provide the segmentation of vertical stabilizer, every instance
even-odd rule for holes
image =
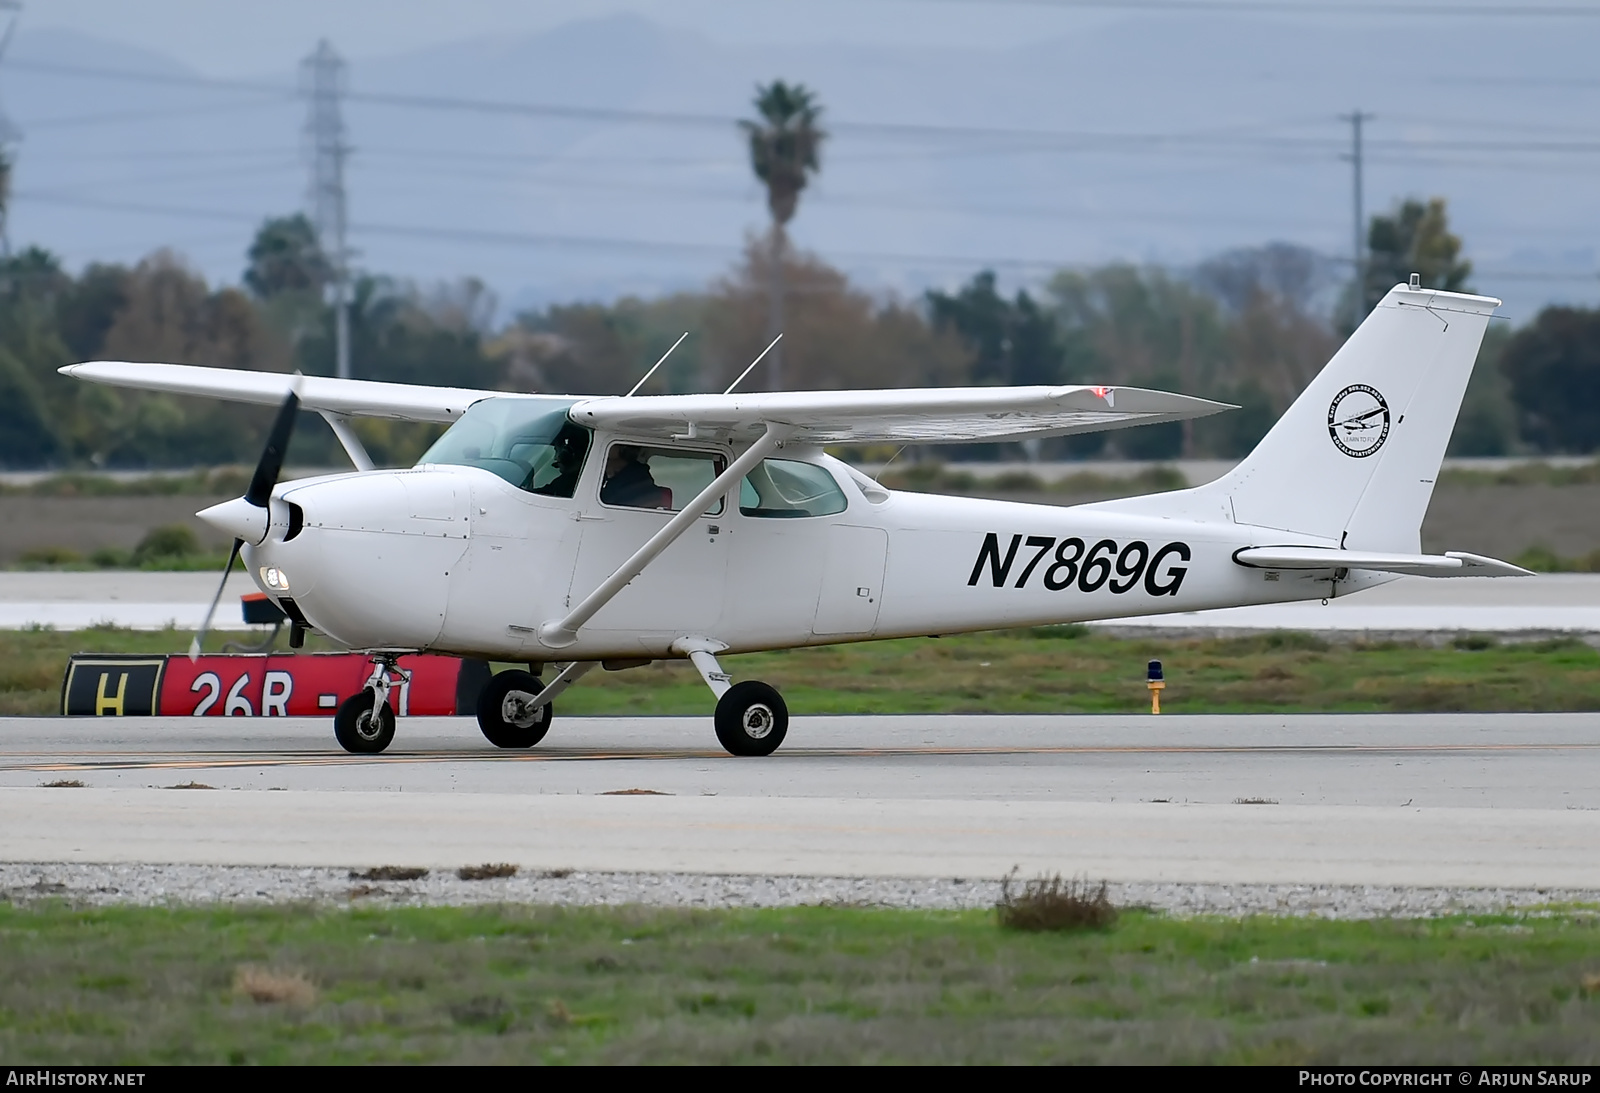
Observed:
[[[1493,298],[1397,286],[1392,289],[1252,452],[1230,474],[1193,492],[1224,502],[1236,522],[1318,536],[1355,550],[1419,551],[1420,528],[1490,315],[1501,302]]]

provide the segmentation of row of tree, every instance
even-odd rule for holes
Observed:
[[[353,373],[360,378],[505,390],[605,393],[624,392],[683,330],[692,332],[649,389],[684,393],[725,388],[767,341],[775,283],[784,297],[784,387],[795,389],[1098,382],[1172,389],[1237,403],[1242,410],[1193,423],[1050,441],[1030,454],[1060,458],[1107,453],[1137,458],[1232,457],[1245,453],[1329,358],[1344,336],[1390,285],[1417,271],[1430,287],[1465,288],[1471,275],[1441,201],[1409,202],[1372,222],[1366,277],[1362,286],[1308,250],[1283,244],[1226,253],[1184,275],[1123,264],[1060,273],[1035,289],[1003,293],[993,273],[981,272],[959,287],[908,301],[866,293],[818,257],[754,237],[736,268],[701,291],[601,304],[564,304],[526,312],[498,326],[494,296],[475,280],[429,289],[373,274],[357,279],[351,315]],[[86,359],[149,360],[332,375],[335,327],[326,299],[330,269],[308,222],[297,216],[268,221],[256,236],[240,286],[212,287],[171,252],[156,253],[135,266],[93,265],[74,276],[46,252],[30,248],[0,263],[0,464],[10,467],[168,467],[254,460],[270,410],[114,390],[64,379],[55,369]],[[1600,311],[1552,307],[1519,332],[1493,323],[1452,444],[1457,454],[1593,451],[1600,447]],[[414,459],[437,431],[388,421],[359,424],[374,457],[394,465]],[[321,421],[308,417],[290,455],[295,463],[336,465],[343,456]],[[974,457],[1002,454],[993,447],[969,450]]]

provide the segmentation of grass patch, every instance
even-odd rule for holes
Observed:
[[[67,472],[46,477],[25,485],[0,484],[0,496],[25,496],[59,498],[82,497],[229,496],[243,495],[254,472],[249,467],[219,467],[183,473],[153,473],[146,476],[122,478],[102,474]]]
[[[1490,471],[1456,468],[1442,470],[1438,477],[1439,485],[1475,487],[1490,486],[1525,486],[1532,485],[1561,486],[1600,483],[1600,459],[1572,466],[1557,466],[1542,462],[1530,462],[1514,464],[1503,469]]]
[[[1168,684],[1161,701],[1167,713],[1506,711],[1583,711],[1600,709],[1600,652],[1573,638],[1527,643],[1490,642],[1472,634],[1444,647],[1397,643],[1331,644],[1312,635],[1282,632],[1239,638],[1184,640],[1104,637],[1079,625],[924,639],[908,639],[730,656],[722,661],[736,679],[760,679],[780,689],[794,714],[895,713],[1136,713],[1150,709],[1144,669],[1152,658],[1163,661]],[[0,716],[57,713],[61,681],[71,652],[182,653],[191,633],[99,628],[80,631],[0,631]],[[625,672],[594,672],[559,700],[559,716],[633,714],[706,715],[712,705],[704,684],[687,661],[662,661]],[[224,632],[208,638],[208,651],[241,638]],[[308,652],[332,647],[310,634]]]
[[[1058,627],[923,639],[905,639],[724,657],[723,663],[736,679],[760,679],[780,689],[794,714],[895,713],[1148,713],[1145,664],[1161,659],[1168,683],[1161,702],[1165,713],[1567,711],[1600,709],[1600,653],[1580,641],[1564,639],[1537,643],[1492,643],[1472,634],[1446,647],[1392,642],[1333,644],[1313,635],[1283,632],[1238,638],[1180,640],[1102,637],[1084,627]],[[628,672],[593,674],[560,699],[558,716],[597,714],[704,714],[709,707],[699,675],[684,662],[663,661]]]
[[[1010,471],[997,474],[987,473],[981,464],[951,465],[927,462],[885,469],[878,481],[887,488],[931,493],[984,495],[992,493],[1052,493],[1068,496],[1083,495],[1106,499],[1147,494],[1186,488],[1190,484],[1176,467],[1156,466],[1143,469],[1132,475],[1108,475],[1090,470],[1064,476],[1049,482],[1027,471]]]
[[[1231,1063],[1596,1063],[1600,1052],[1600,925],[1592,912],[1357,923],[1266,918],[1174,920],[1131,909],[1103,929],[1069,932],[1000,930],[993,912],[942,913],[838,908],[720,911],[535,907],[380,909],[358,903],[345,908],[208,909],[0,907],[0,1055],[16,1064],[608,1062]]]
[[[1547,546],[1536,544],[1519,554],[1512,563],[1537,572],[1600,572],[1600,548],[1580,556],[1570,557],[1559,555]]]

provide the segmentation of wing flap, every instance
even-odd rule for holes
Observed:
[[[113,386],[269,405],[280,405],[289,392],[292,375],[174,364],[97,361],[61,367],[61,374]],[[349,416],[393,418],[403,420],[446,423],[455,421],[476,400],[504,393],[476,390],[318,377],[302,377],[300,395],[303,409]]]
[[[1071,434],[1200,417],[1234,407],[1193,397],[1126,387],[1036,387],[777,392],[740,395],[674,395],[580,400],[571,410],[574,422],[634,435],[676,439],[703,437],[726,440],[749,439],[773,423],[789,428],[793,441],[813,444],[982,442]]]
[[[1237,551],[1233,557],[1237,563],[1251,568],[1285,570],[1358,569],[1417,576],[1448,577],[1529,576],[1532,572],[1500,560],[1464,552],[1447,552],[1442,555],[1406,554],[1342,550],[1331,548],[1300,546],[1252,547]]]

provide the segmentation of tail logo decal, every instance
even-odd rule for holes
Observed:
[[[1351,384],[1338,393],[1330,405],[1327,420],[1329,434],[1335,446],[1347,456],[1360,459],[1374,454],[1384,445],[1390,430],[1391,416],[1385,398],[1374,388],[1364,384]]]

